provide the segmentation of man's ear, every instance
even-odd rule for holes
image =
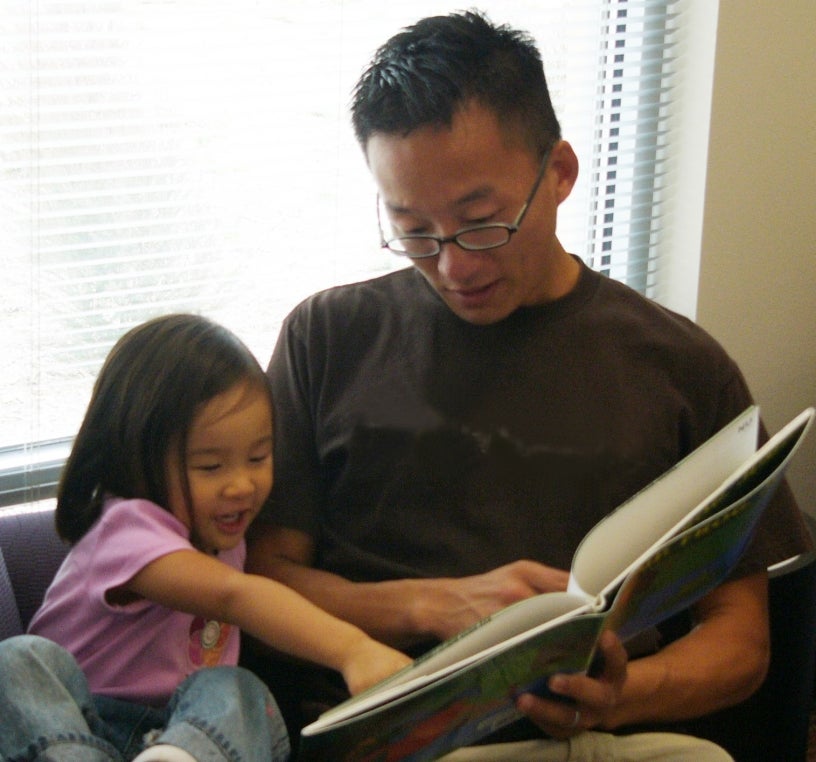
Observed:
[[[578,177],[579,165],[578,158],[569,142],[561,139],[553,146],[550,157],[550,165],[557,175],[555,191],[557,203],[562,203],[570,194]]]

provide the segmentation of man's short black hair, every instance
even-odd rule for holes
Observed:
[[[552,105],[540,54],[532,37],[525,32],[494,24],[481,12],[467,11],[424,18],[396,34],[380,47],[354,89],[351,111],[356,136],[364,150],[373,133],[406,135],[418,127],[431,125],[450,126],[457,111],[473,100],[495,112],[503,127],[515,130],[541,155],[561,136],[559,124]]]

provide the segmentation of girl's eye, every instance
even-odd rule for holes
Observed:
[[[213,472],[220,468],[220,464],[214,463],[210,464],[201,464],[194,466],[195,470],[206,472]]]
[[[271,453],[267,452],[262,454],[250,457],[250,462],[258,464],[263,463],[271,457]]]

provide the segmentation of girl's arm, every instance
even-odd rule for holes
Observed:
[[[170,553],[148,564],[124,586],[125,591],[172,609],[232,624],[276,649],[336,670],[342,674],[353,695],[410,663],[409,657],[372,639],[358,628],[325,612],[288,587],[264,577],[240,572],[214,558],[193,549]]]

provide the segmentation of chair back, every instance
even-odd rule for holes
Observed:
[[[67,553],[68,547],[56,533],[53,509],[26,512],[0,512],[0,557],[3,561],[0,573],[0,594],[2,598],[0,612],[3,622],[0,632],[3,636],[24,630],[41,603],[46,590]],[[10,609],[12,605],[16,608],[18,616],[16,621]],[[9,601],[9,591],[13,596],[13,604]]]

